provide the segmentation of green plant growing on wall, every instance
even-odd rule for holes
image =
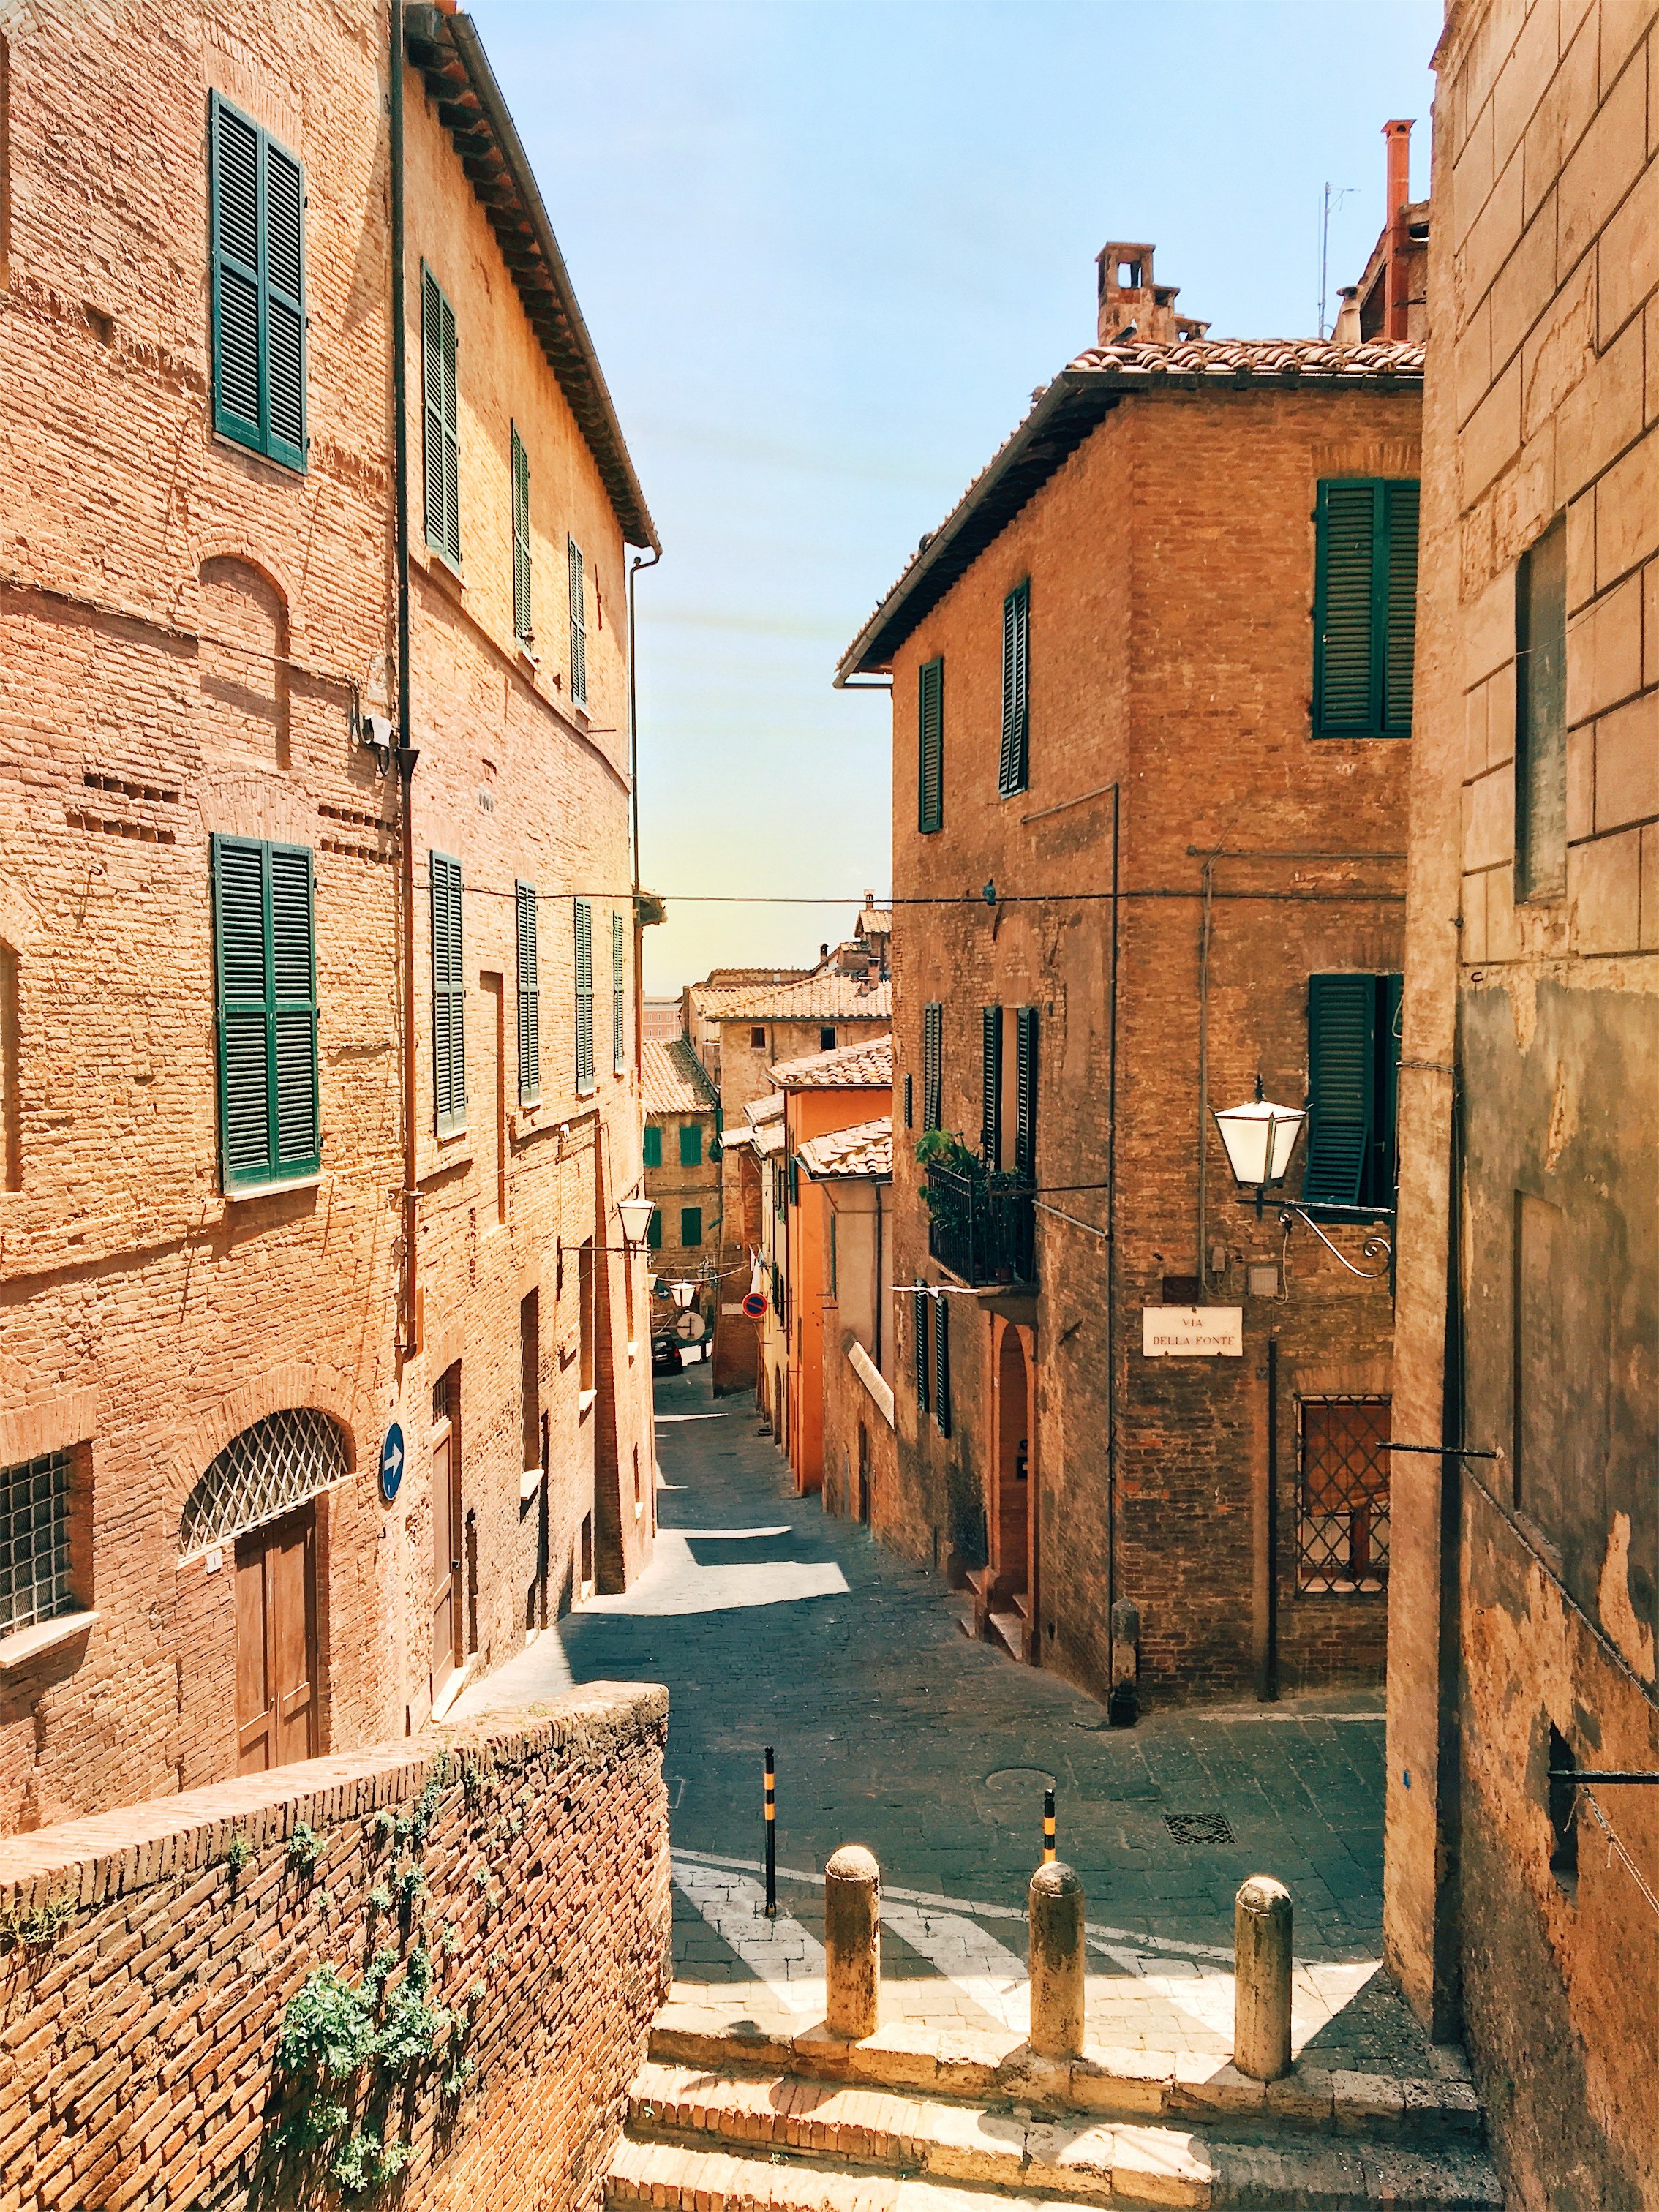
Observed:
[[[395,1817],[388,1808],[382,1808],[376,1814],[371,1825],[372,1839],[376,1845],[382,1847],[392,1840],[396,1832],[397,1823]]]
[[[328,2162],[329,2176],[343,2193],[353,2196],[367,2194],[384,2185],[404,2168],[412,2154],[411,2146],[405,2141],[366,2130],[348,2136]]]
[[[289,1836],[287,1845],[287,1858],[290,1866],[303,1873],[309,1873],[321,1853],[323,1838],[307,1822],[301,1821],[295,1825]]]
[[[365,2063],[373,2049],[376,2027],[374,1998],[362,1987],[353,1987],[331,1965],[315,1968],[288,2005],[278,2036],[276,2061],[282,2073],[301,2087],[348,2079]]]
[[[19,1948],[39,1952],[54,1948],[63,1929],[73,1916],[76,1908],[76,1900],[66,1896],[50,1899],[39,1907],[21,1914],[9,1911],[0,1916],[0,1945],[9,1951]]]
[[[236,1884],[242,1870],[254,1856],[253,1846],[245,1835],[238,1833],[230,1838],[223,1856],[223,1863],[229,1871],[233,1889]]]
[[[375,1884],[368,1893],[368,1901],[374,1912],[384,1915],[391,1911],[393,1901],[392,1889],[382,1881]]]

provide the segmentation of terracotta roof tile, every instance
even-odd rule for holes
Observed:
[[[774,1066],[769,1072],[772,1081],[782,1089],[890,1088],[892,1079],[891,1035],[858,1042]]]
[[[890,1023],[892,1009],[891,984],[869,982],[865,977],[825,970],[795,983],[712,996],[700,1006],[706,1018],[720,1020],[832,1020],[858,1019]]]
[[[883,1116],[802,1142],[799,1157],[811,1180],[888,1177],[892,1173],[893,1146],[891,1117]]]
[[[715,1090],[689,1042],[682,1038],[666,1042],[646,1040],[641,1046],[641,1078],[642,1107],[646,1115],[707,1113],[718,1103]]]

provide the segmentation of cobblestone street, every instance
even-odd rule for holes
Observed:
[[[1356,2063],[1425,2069],[1417,2031],[1379,1972],[1382,1716],[1376,1698],[1335,1696],[1194,1715],[1153,1712],[1133,1730],[1108,1729],[1102,1708],[1050,1675],[1020,1667],[959,1633],[954,1599],[938,1577],[901,1563],[855,1527],[788,1494],[787,1468],[746,1401],[711,1401],[706,1367],[659,1384],[660,1531],[654,1565],[627,1596],[598,1599],[561,1624],[562,1655],[547,1638],[506,1673],[526,1692],[545,1692],[567,1662],[575,1680],[656,1678],[671,1690],[668,1776],[676,1858],[676,1993],[763,2016],[818,2002],[821,1868],[840,1843],[868,1844],[884,1869],[884,1971],[896,2013],[1018,2027],[1024,1999],[1024,1887],[1039,1853],[1042,1789],[1057,1789],[1061,1853],[1085,1881],[1091,1934],[1091,2033],[1105,2041],[1222,2051],[1231,2045],[1231,1899],[1244,1875],[1268,1871],[1289,1885],[1297,1905],[1297,2035]],[[763,1748],[777,1755],[780,1921],[761,1917]],[[489,1702],[514,1692],[498,1674]]]

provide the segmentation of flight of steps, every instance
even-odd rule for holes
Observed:
[[[906,2032],[848,2046],[817,2031],[781,2045],[738,2035],[688,2035],[660,2024],[630,2098],[628,2125],[607,2177],[611,2212],[998,2212],[999,2205],[1118,2208],[1275,2212],[1498,2212],[1504,2200],[1483,2146],[1479,2106],[1462,2080],[1408,2082],[1298,2068],[1272,2091],[1213,2062],[1166,2080],[1137,2069],[1133,2054],[1094,2053],[1071,2066],[1046,2064],[1022,2051],[993,2065],[966,2048],[972,2038]]]

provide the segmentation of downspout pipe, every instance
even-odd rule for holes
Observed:
[[[411,661],[407,403],[408,382],[405,284],[404,91],[404,0],[389,0],[390,227],[395,538],[398,762],[401,794],[401,842],[403,1091],[403,1147],[404,1151],[402,1305],[399,1352],[405,1361],[417,1350],[418,1334],[415,876],[412,781],[418,754],[412,743]]]
[[[660,547],[654,547],[647,557],[636,554],[629,570],[627,597],[628,711],[629,762],[629,823],[631,885],[635,898],[633,937],[635,975],[635,1066],[637,1070],[642,1066],[643,1023],[643,933],[639,916],[637,897],[641,888],[635,584],[639,571],[656,566],[662,557]]]

